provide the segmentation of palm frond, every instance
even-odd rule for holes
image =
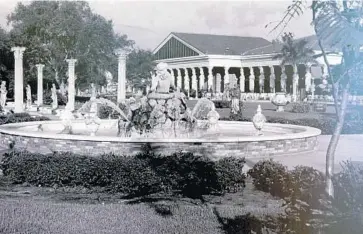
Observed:
[[[326,44],[343,48],[349,46],[356,48],[363,45],[363,33],[361,27],[357,21],[361,22],[360,16],[362,12],[356,12],[362,10],[358,9],[351,9],[348,11],[341,9],[335,1],[314,1],[312,7],[314,15],[313,20],[313,24],[318,38]]]
[[[279,33],[278,36],[280,36],[287,26],[292,19],[303,14],[304,10],[303,8],[305,8],[307,3],[307,1],[305,0],[293,0],[293,3],[290,5],[288,7],[283,18],[269,33],[270,33],[278,29],[278,28],[282,28],[281,29]],[[264,26],[267,27],[268,25]]]

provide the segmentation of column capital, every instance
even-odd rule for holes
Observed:
[[[202,75],[204,75],[204,71],[203,67],[199,67],[200,73]]]
[[[66,59],[66,61],[67,61],[69,65],[75,65],[75,64],[77,61],[77,59]]]
[[[11,51],[15,53],[14,54],[15,59],[21,59],[23,58],[23,54],[26,48],[24,47],[13,47],[12,46]]]
[[[43,64],[36,64],[36,66],[38,70],[42,70],[43,69],[45,65]]]
[[[115,50],[117,51],[115,52],[118,57],[119,60],[125,60],[127,56],[129,53],[126,51],[122,49],[117,49],[119,50]]]

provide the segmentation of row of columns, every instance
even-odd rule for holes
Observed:
[[[15,64],[14,79],[14,112],[19,113],[24,111],[24,89],[23,66],[23,54],[26,48],[24,47],[14,47],[10,49],[14,54]],[[118,86],[117,99],[118,103],[119,103],[126,99],[126,56],[127,54],[123,52],[118,52]],[[70,110],[75,110],[75,94],[76,96],[75,82],[76,78],[75,73],[75,65],[78,59],[67,59],[68,65],[68,103]],[[44,64],[37,64],[37,105],[40,106],[43,104],[43,74]]]
[[[177,87],[182,88],[188,91],[190,86],[189,85],[189,78],[190,80],[188,69],[191,69],[191,83],[192,81],[191,88],[198,92],[197,86],[197,82],[196,67],[192,67],[188,68],[170,68],[169,71],[176,81]],[[248,67],[250,71],[250,75],[248,78],[244,71],[243,67],[240,68],[240,76],[236,78],[239,79],[240,89],[241,92],[245,92],[245,78],[249,79],[249,90],[254,90],[255,83],[255,79],[259,79],[259,83],[261,88],[260,92],[262,93],[264,84],[265,77],[263,67],[256,67],[259,71],[259,77],[257,77],[258,74],[255,73],[254,66]],[[221,78],[220,74],[216,74],[215,86],[214,84],[213,67],[208,67],[208,75],[204,74],[204,67],[198,67],[200,72],[199,79],[199,88],[203,87],[205,81],[207,76],[207,84],[208,90],[211,88],[218,93],[222,92],[221,91]],[[293,96],[297,95],[298,82],[299,78],[296,64],[293,68]],[[270,70],[270,89],[275,93],[275,82],[276,78],[274,66],[269,66]],[[285,66],[282,66],[281,82],[281,90],[286,91],[287,81],[287,77],[285,69]],[[310,69],[310,65],[308,63],[305,76],[307,80],[306,85],[310,90],[312,79]],[[232,67],[224,67],[224,84],[230,83],[229,76],[229,69]],[[184,82],[184,87],[182,87],[182,79],[184,78]],[[182,78],[182,71],[184,71],[184,76]],[[176,70],[176,73],[173,71]]]

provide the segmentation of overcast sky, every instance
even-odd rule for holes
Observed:
[[[143,49],[154,49],[171,31],[181,32],[247,36],[259,36],[271,40],[277,35],[269,34],[271,27],[266,29],[265,25],[270,22],[278,21],[282,18],[285,10],[292,0],[266,1],[249,0],[241,1],[149,1],[91,0],[90,5],[93,10],[107,19],[113,20],[116,32],[128,35],[130,39],[134,40],[137,46]],[[294,20],[290,24],[287,30],[293,32],[297,38],[314,34],[313,29],[310,25],[311,19],[311,12],[308,8],[305,14]],[[17,4],[11,0],[0,0],[0,22],[1,26],[6,27],[6,17],[14,8]]]

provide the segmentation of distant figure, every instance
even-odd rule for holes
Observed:
[[[58,105],[57,90],[55,85],[53,82],[52,86],[51,91],[52,105],[52,109],[54,109],[52,110],[57,109]]]

